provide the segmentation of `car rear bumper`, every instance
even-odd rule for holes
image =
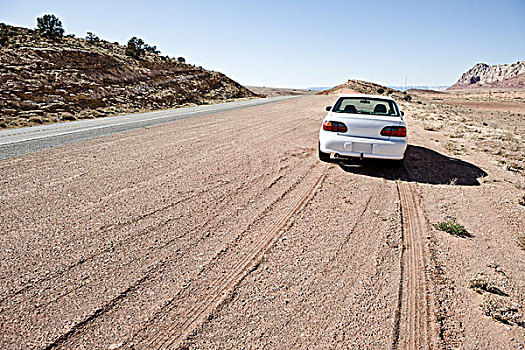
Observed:
[[[363,158],[385,159],[398,160],[403,159],[407,146],[407,142],[406,138],[394,139],[386,140],[370,138],[365,138],[342,136],[331,133],[328,135],[321,131],[319,140],[320,142],[320,150],[325,153],[334,153],[343,156]]]

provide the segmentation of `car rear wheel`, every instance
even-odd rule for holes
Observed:
[[[392,160],[390,161],[392,166],[392,167],[397,168],[403,168],[404,166],[404,158],[400,160]]]
[[[320,150],[320,145],[319,143],[318,151],[319,159],[324,162],[331,162],[330,153],[325,153]]]

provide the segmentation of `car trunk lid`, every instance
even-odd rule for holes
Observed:
[[[381,130],[388,126],[399,126],[403,124],[400,117],[385,117],[374,115],[343,114],[334,113],[334,117],[337,116],[337,119],[344,123],[348,127],[348,131],[345,133],[337,133],[340,135],[367,138],[371,138],[388,140],[391,136],[385,136],[381,135]]]

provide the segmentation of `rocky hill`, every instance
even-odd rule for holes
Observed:
[[[519,61],[514,63],[497,65],[490,65],[483,63],[478,63],[462,75],[460,79],[448,89],[481,88],[485,87],[518,88],[525,88],[525,61]]]
[[[234,99],[256,97],[254,93],[220,73],[183,63],[175,59],[149,52],[137,59],[125,55],[125,46],[104,41],[91,42],[69,36],[56,40],[45,39],[35,30],[0,24],[0,127],[23,126],[84,118],[91,118],[117,114],[170,108],[189,105],[204,104]]]
[[[359,80],[353,80],[351,79],[346,82],[340,85],[334,87],[328,90],[322,91],[317,94],[320,95],[338,95],[346,93],[353,93],[374,94],[378,95],[384,94],[392,97],[395,99],[402,99],[408,101],[411,99],[411,96],[404,92],[389,88],[385,86],[378,84],[370,82]]]

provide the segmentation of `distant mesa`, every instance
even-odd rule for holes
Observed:
[[[508,64],[490,65],[483,63],[478,63],[462,75],[460,79],[448,89],[492,88],[525,88],[525,61],[519,61],[517,62]]]
[[[406,88],[407,91],[412,90],[422,90],[437,91],[441,91],[445,90],[451,86],[449,85],[438,85],[434,86],[426,85],[408,85]],[[404,86],[388,86],[388,87],[393,89],[402,91],[405,90]]]
[[[396,99],[402,99],[407,101],[411,101],[411,96],[407,93],[378,84],[370,82],[359,80],[355,80],[351,79],[344,83],[327,90],[322,91],[317,93],[319,95],[339,95],[348,93],[352,93],[369,94],[390,96]]]

